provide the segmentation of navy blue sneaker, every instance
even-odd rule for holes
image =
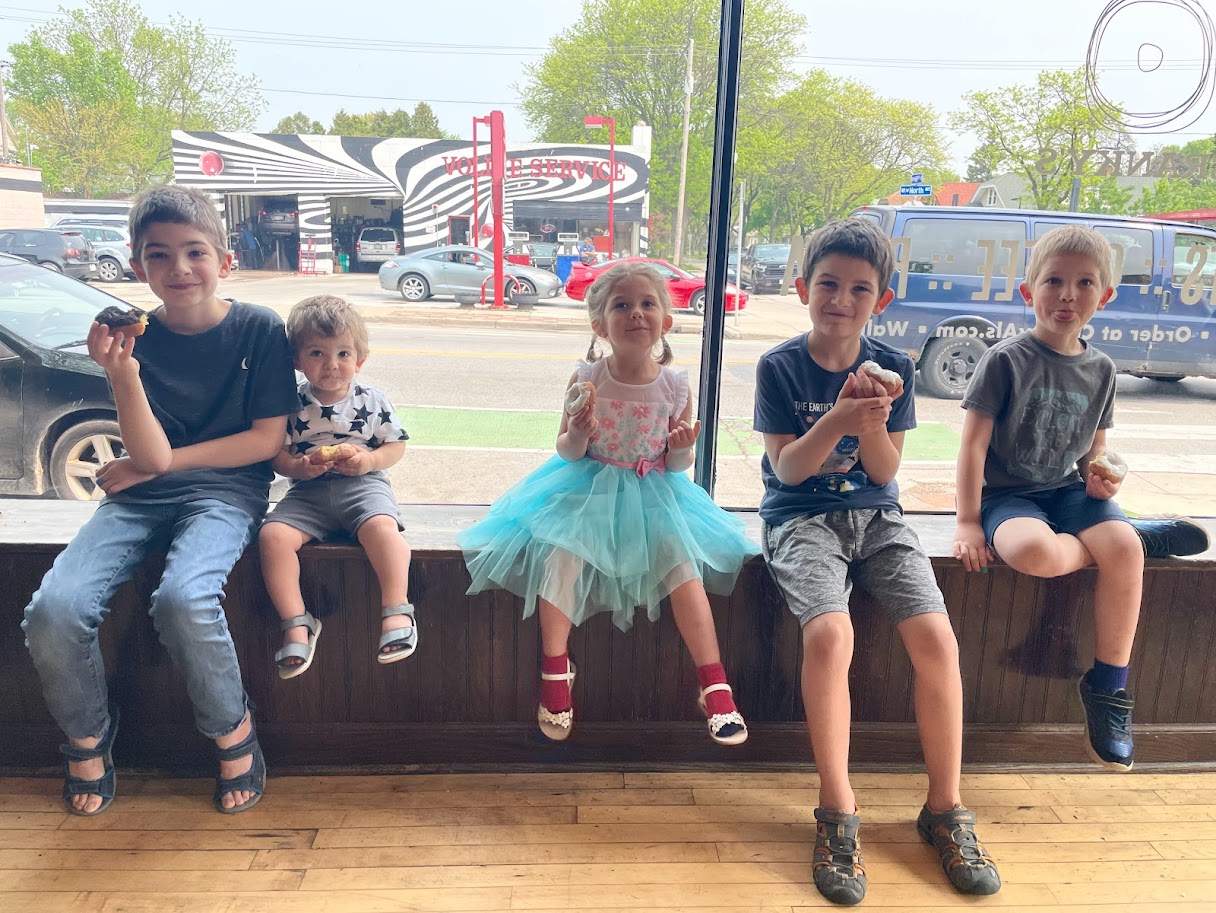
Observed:
[[[1078,690],[1085,711],[1087,732],[1086,743],[1089,754],[1096,763],[1113,770],[1130,771],[1133,765],[1133,741],[1131,731],[1131,720],[1134,701],[1125,689],[1120,689],[1113,694],[1107,694],[1093,689],[1090,685],[1088,672],[1079,679]]]
[[[1171,557],[1195,555],[1207,551],[1210,546],[1210,538],[1205,528],[1194,520],[1182,517],[1162,517],[1158,518],[1129,518],[1132,525],[1140,537],[1144,546],[1146,557],[1157,559]]]

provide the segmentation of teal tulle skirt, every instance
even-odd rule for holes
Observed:
[[[586,458],[570,463],[556,455],[497,499],[483,520],[456,536],[472,577],[471,594],[500,587],[524,599],[524,618],[535,612],[538,597],[553,603],[576,624],[597,613],[610,612],[617,627],[625,631],[632,625],[636,607],[644,606],[651,621],[657,621],[661,600],[686,582],[699,578],[708,592],[730,594],[743,564],[761,550],[747,536],[742,521],[721,509],[685,473],[651,472],[640,478],[635,471]]]

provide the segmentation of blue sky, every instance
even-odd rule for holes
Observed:
[[[450,4],[408,0],[396,4],[370,3],[339,4],[309,0],[260,5],[246,0],[213,0],[204,6],[172,0],[143,0],[142,9],[155,22],[176,14],[201,19],[218,36],[233,40],[241,69],[258,75],[268,104],[257,128],[267,130],[283,116],[300,109],[326,123],[339,107],[352,112],[413,105],[417,99],[431,101],[445,129],[466,137],[471,117],[499,107],[505,112],[509,140],[522,142],[531,138],[515,103],[523,65],[538,58],[550,38],[578,19],[580,0],[459,0]],[[914,5],[898,0],[870,0],[863,15],[832,0],[787,0],[810,21],[803,56],[788,63],[795,72],[819,65],[836,75],[865,81],[881,94],[932,103],[942,113],[958,108],[962,92],[1032,81],[1038,69],[1081,66],[1096,22],[1108,0],[1030,0],[987,6],[981,17],[973,0],[924,0]],[[1159,4],[1128,5],[1111,20],[1101,46],[1102,61],[1121,61],[1132,69],[1104,71],[1099,83],[1104,93],[1139,110],[1172,109],[1200,85],[1201,31],[1182,9]],[[52,17],[60,4],[39,0],[0,0],[0,50],[23,38],[36,20]],[[1216,133],[1215,104],[1183,134],[1143,137],[1142,148]],[[373,50],[359,45],[359,38],[467,46],[460,49]],[[952,135],[951,157],[960,170],[973,145],[971,136]],[[1149,74],[1134,69],[1138,55],[1149,68],[1157,52],[1145,43],[1155,43],[1164,55],[1164,66]],[[345,39],[353,48],[302,47],[291,42]],[[1212,0],[1178,0],[1179,5],[1205,6],[1216,16]],[[258,34],[264,41],[237,40],[236,29]],[[342,9],[358,10],[358,15],[344,21]],[[1216,81],[1210,60],[1208,78]]]

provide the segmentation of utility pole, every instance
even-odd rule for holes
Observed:
[[[683,250],[686,181],[690,126],[691,102],[693,87],[693,64],[694,42],[691,37],[688,43],[687,54],[683,122],[683,134],[674,243],[674,264],[680,267]]]
[[[6,67],[10,66],[9,62],[0,60],[0,163],[8,161],[9,142],[4,85],[4,71]]]

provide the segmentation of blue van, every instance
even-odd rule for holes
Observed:
[[[857,208],[851,216],[875,220],[891,238],[896,260],[895,299],[885,312],[871,321],[866,332],[907,351],[919,367],[918,390],[939,397],[961,399],[983,353],[993,343],[1033,327],[1034,316],[1019,292],[1030,248],[1045,232],[1060,225],[1079,222],[1097,230],[1110,241],[1115,257],[1116,294],[1086,327],[1082,337],[1113,358],[1119,372],[1173,382],[1188,376],[1216,377],[1216,328],[1213,278],[1216,274],[1216,231],[1188,223],[1078,213],[1000,209],[874,205]]]

